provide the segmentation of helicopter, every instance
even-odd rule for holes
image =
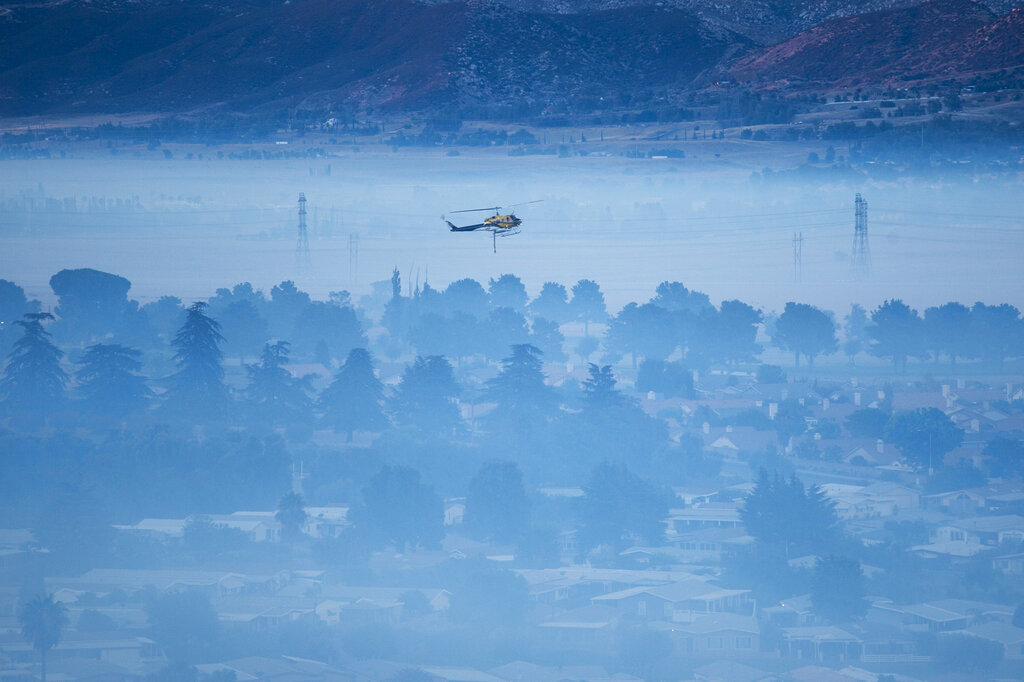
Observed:
[[[499,206],[474,209],[467,209],[451,212],[456,213],[494,211],[494,215],[485,218],[483,222],[477,224],[462,226],[455,225],[442,215],[442,218],[452,232],[468,232],[480,230],[492,232],[492,248],[496,254],[496,240],[498,236],[506,237],[521,233],[519,227],[522,223],[521,219],[515,215],[514,211],[507,214],[499,213],[504,208],[511,208],[529,204],[538,203],[544,200],[534,200],[536,201],[523,202],[506,207]]]

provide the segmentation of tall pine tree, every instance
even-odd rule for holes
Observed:
[[[79,367],[75,375],[79,384],[77,392],[84,399],[87,410],[117,417],[140,411],[146,408],[153,393],[146,384],[145,378],[137,374],[143,365],[139,362],[140,351],[116,344],[97,344],[87,348],[85,353],[77,363]]]
[[[501,360],[502,368],[498,375],[487,382],[486,398],[499,404],[493,418],[499,421],[512,421],[521,426],[527,426],[529,422],[549,417],[557,408],[557,400],[552,389],[545,384],[545,378],[542,369],[541,350],[529,344],[517,344],[512,346],[512,355]]]
[[[384,392],[383,385],[374,374],[372,355],[362,347],[351,350],[332,382],[320,395],[318,405],[322,415],[322,421],[338,433],[347,433],[347,440],[351,441],[355,431],[380,431],[386,429],[389,422],[382,409]]]
[[[404,371],[399,384],[388,405],[396,424],[410,428],[420,436],[451,436],[460,425],[461,417],[456,400],[459,390],[451,364],[442,356],[418,356]]]
[[[24,328],[23,336],[15,342],[7,364],[4,378],[0,382],[0,392],[4,397],[4,406],[8,412],[45,414],[52,411],[63,402],[65,385],[69,379],[59,363],[64,353],[53,344],[51,335],[43,328],[43,321],[55,319],[50,313],[28,313],[14,323]]]
[[[166,393],[164,407],[170,414],[184,418],[205,419],[218,419],[226,416],[229,400],[228,390],[223,380],[224,374],[220,345],[224,340],[220,333],[220,324],[205,314],[206,302],[195,302],[188,308],[185,322],[175,335],[173,345],[176,350],[174,358],[179,370],[170,377],[170,387]]]
[[[265,344],[260,363],[246,366],[250,382],[246,389],[247,404],[255,423],[268,426],[294,424],[308,419],[311,413],[311,402],[307,392],[306,382],[296,378],[284,367],[289,355],[289,343],[282,341],[272,344]]]

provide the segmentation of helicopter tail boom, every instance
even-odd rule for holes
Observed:
[[[472,231],[480,228],[485,226],[485,223],[460,227],[455,225],[451,222],[446,220],[446,224],[449,226],[450,230],[455,232],[464,231]]]

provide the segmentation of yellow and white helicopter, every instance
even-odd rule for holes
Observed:
[[[538,203],[544,200],[536,200],[512,205],[507,207],[498,206],[485,208],[460,210],[451,212],[453,214],[471,212],[493,211],[494,215],[486,218],[481,223],[463,226],[458,226],[450,222],[444,215],[442,218],[452,232],[488,231],[492,233],[492,246],[496,253],[496,238],[500,236],[505,237],[521,233],[519,227],[523,221],[512,212],[503,215],[499,212],[504,208],[513,208],[524,205]]]

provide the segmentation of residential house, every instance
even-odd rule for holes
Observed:
[[[666,520],[668,528],[668,537],[671,541],[679,537],[683,532],[712,527],[731,528],[740,528],[743,524],[740,514],[740,506],[735,503],[727,503],[715,502],[698,506],[683,508],[670,509],[669,515]]]
[[[451,592],[440,588],[377,587],[329,585],[324,587],[319,593],[316,608],[316,615],[319,620],[328,624],[335,624],[341,622],[371,624],[398,624],[405,615],[405,600],[410,592],[419,592],[433,611],[446,611],[450,605]]]
[[[952,422],[968,434],[998,430],[999,423],[1007,419],[1009,415],[993,408],[982,405],[980,406],[956,406],[945,411]]]
[[[900,626],[871,620],[866,620],[844,625],[844,629],[857,636],[862,642],[862,650],[861,661],[865,663],[919,663],[931,661],[931,657],[920,653],[920,637],[915,632],[909,631]]]
[[[80,659],[100,661],[120,667],[137,674],[148,672],[155,666],[165,662],[158,646],[150,639],[127,632],[81,632],[70,630],[63,633],[59,642],[48,654],[48,663],[55,664],[60,661],[74,661]],[[38,660],[38,653],[31,642],[24,639],[20,632],[0,635],[0,648],[14,663],[30,663]]]
[[[998,546],[1008,542],[1019,542],[1024,541],[1024,516],[1012,515],[1004,515],[1000,516],[982,516],[957,520],[948,525],[952,528],[961,530],[967,537],[990,547]]]
[[[732,526],[728,527],[712,526],[674,534],[673,543],[677,550],[680,563],[698,563],[719,564],[723,558],[735,553],[738,549],[752,544],[755,540],[752,536],[748,535],[745,528]]]
[[[674,622],[655,622],[652,627],[670,633],[677,653],[687,655],[719,656],[726,658],[757,655],[760,647],[760,627],[755,616],[730,613],[717,613],[697,616],[691,620]]]
[[[624,614],[630,614],[647,620],[688,621],[696,613],[702,614],[723,612],[745,614],[753,613],[755,603],[749,590],[724,589],[699,578],[695,578],[664,585],[635,587],[598,596],[592,599],[592,603],[612,606]]]
[[[241,511],[228,514],[209,515],[205,517],[213,524],[239,530],[254,542],[273,541],[279,540],[281,527],[273,511]],[[114,528],[122,532],[161,541],[183,538],[186,527],[193,518],[189,517],[181,519],[146,518],[134,524],[114,525]]]
[[[514,572],[525,580],[530,590],[531,598],[540,603],[550,603],[566,600],[573,602],[588,601],[593,597],[615,591],[640,586],[663,585],[697,577],[692,573],[674,570],[628,569],[613,569],[599,568],[583,565],[546,569],[514,569]]]
[[[927,509],[939,510],[952,516],[973,516],[985,507],[986,500],[985,491],[978,489],[966,489],[921,496],[921,506]]]
[[[1024,628],[1020,628],[1006,622],[994,621],[989,621],[972,625],[959,632],[1002,644],[1005,658],[1019,660],[1024,658]]]
[[[599,604],[571,610],[543,622],[538,626],[542,631],[544,639],[554,650],[563,651],[570,648],[583,651],[606,652],[615,646],[617,626],[624,614],[617,609]]]
[[[233,629],[250,633],[262,632],[275,629],[287,623],[301,622],[312,623],[316,619],[314,598],[302,598],[250,595],[233,595],[226,598],[215,600],[213,605],[217,612],[219,621]]]
[[[942,599],[917,604],[899,605],[888,602],[875,602],[867,614],[868,620],[903,628],[909,631],[938,633],[964,629],[971,625],[989,622],[1001,622],[1008,623],[1012,620],[1013,608],[1004,605],[970,600],[952,599]]]
[[[781,632],[782,636],[782,654],[804,660],[810,660],[830,664],[837,664],[860,660],[862,653],[862,642],[860,638],[843,629],[833,626],[810,626],[804,627],[783,628]]]
[[[348,519],[349,505],[330,505],[319,507],[305,507],[307,517],[305,529],[307,534],[314,538],[337,538],[350,524]]]
[[[57,577],[45,579],[47,593],[62,593],[61,601],[77,602],[78,595],[104,596],[116,591],[132,594],[149,589],[165,592],[196,590],[213,597],[231,594],[254,593],[271,594],[292,580],[292,575],[285,570],[273,575],[251,575],[224,572],[177,569],[159,570],[131,569],[93,569],[78,577]]]
[[[839,447],[841,454],[839,460],[846,464],[877,467],[891,465],[902,460],[902,454],[894,445],[887,443],[880,439],[862,438],[849,438],[845,439],[837,439],[828,443],[823,441],[819,444],[823,450],[829,447],[833,443]]]
[[[985,505],[988,510],[997,514],[1013,514],[1020,515],[1024,514],[1024,492],[1017,490],[1012,491],[997,493],[986,496]]]
[[[1024,575],[1024,553],[1017,553],[1000,556],[993,559],[993,568],[1007,575]]]
[[[704,447],[711,451],[733,459],[738,458],[740,453],[752,453],[761,452],[768,448],[775,447],[778,442],[778,435],[773,431],[761,431],[748,427],[736,427],[728,426],[723,428],[705,429],[703,435]]]

